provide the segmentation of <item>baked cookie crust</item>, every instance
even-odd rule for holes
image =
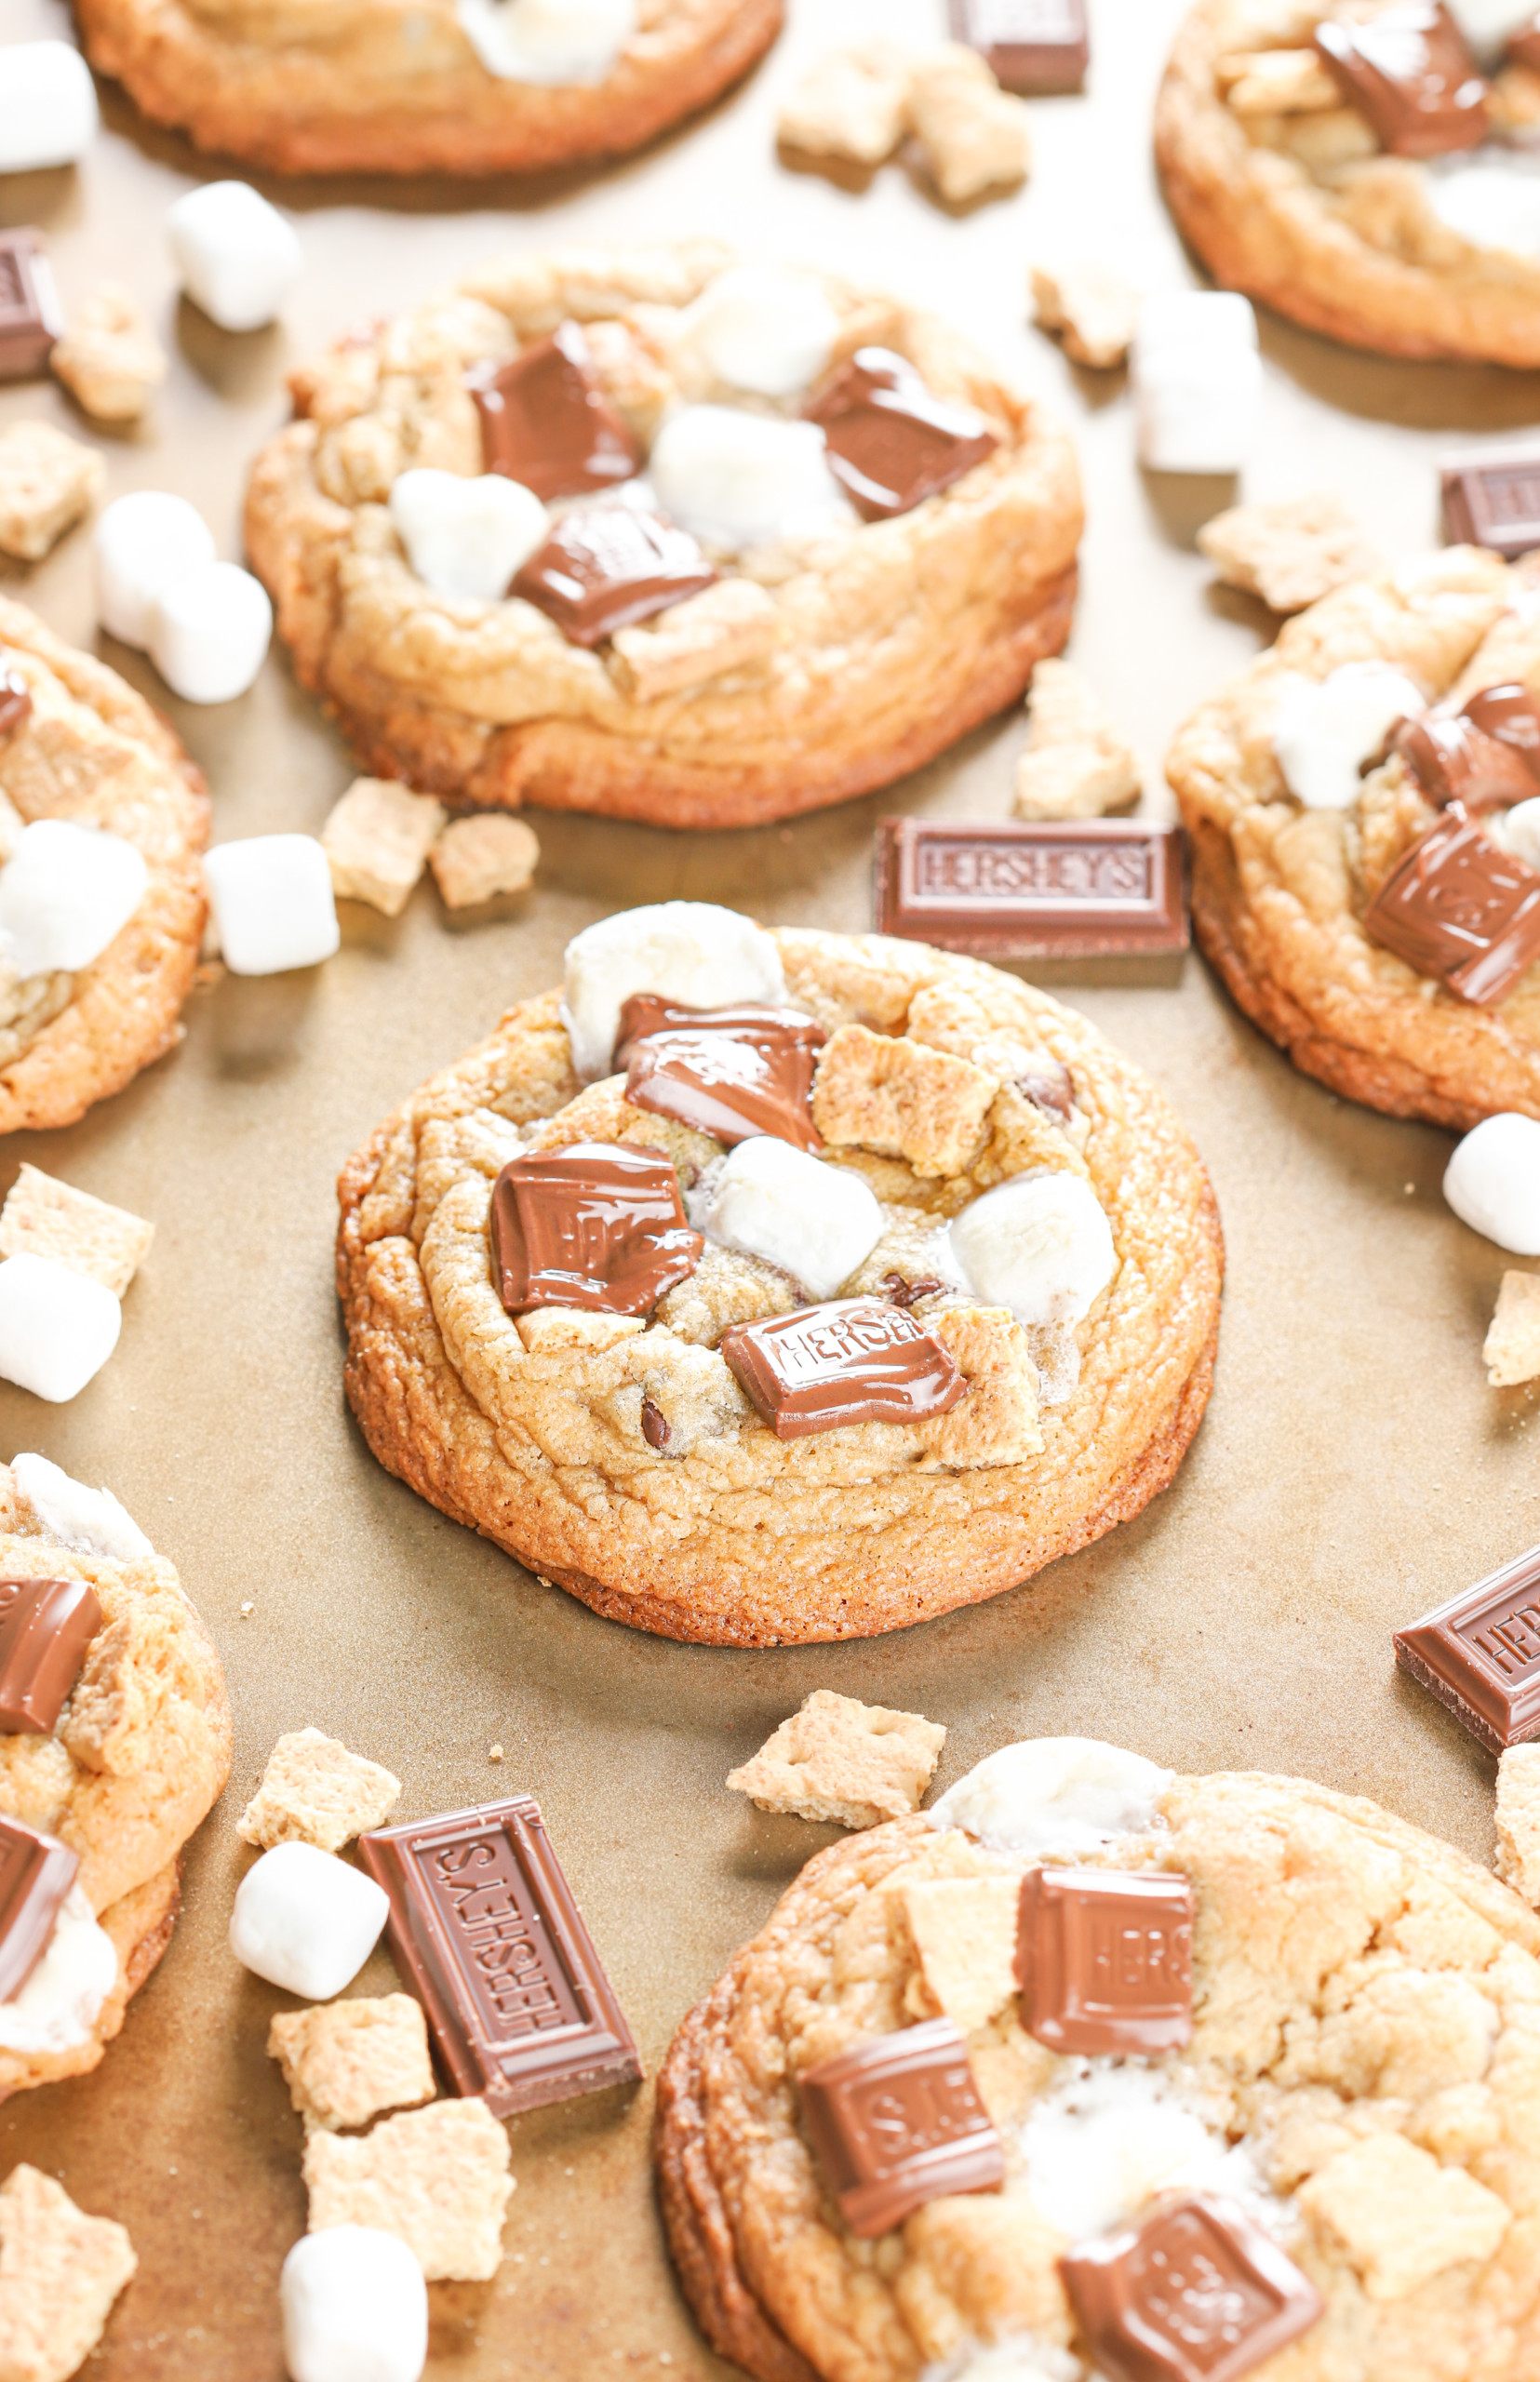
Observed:
[[[671,399],[723,400],[676,343],[679,312],[735,260],[705,243],[648,250],[521,256],[482,268],[445,296],[382,328],[350,335],[290,380],[298,419],[258,457],[247,505],[247,542],[302,683],[327,702],[368,769],[483,809],[530,803],[690,827],[736,826],[798,814],[877,787],[919,766],[1023,694],[1036,662],[1062,648],[1069,630],[1082,506],[1069,440],[933,318],[820,275],[840,325],[836,361],[870,343],[895,348],[917,365],[936,395],[971,403],[1000,437],[996,452],[954,486],[897,518],[755,549],[738,566],[773,597],[781,643],[768,656],[673,694],[633,701],[605,652],[570,646],[543,613],[518,598],[489,605],[434,596],[408,568],[384,507],[394,480],[412,465],[480,473],[481,435],[463,373],[573,319],[585,325],[608,395],[646,443]]]
[[[784,0],[641,0],[638,29],[606,78],[592,86],[541,87],[499,79],[484,67],[457,19],[454,0],[79,0],[77,14],[92,66],[122,82],[150,119],[186,129],[196,145],[284,173],[521,173],[591,161],[634,150],[710,103],[750,69],[781,30]]]
[[[1370,773],[1352,813],[1304,810],[1288,793],[1272,749],[1271,729],[1287,689],[1353,662],[1385,660],[1405,670],[1431,701],[1515,680],[1540,689],[1540,617],[1534,612],[1535,566],[1512,567],[1477,548],[1453,548],[1427,563],[1350,584],[1287,622],[1274,646],[1183,727],[1167,759],[1167,771],[1193,840],[1193,917],[1199,943],[1242,1010],[1304,1072],[1372,1108],[1466,1131],[1485,1116],[1507,1110],[1540,1116],[1540,967],[1532,967],[1502,1003],[1474,1008],[1366,937],[1361,923],[1367,905],[1407,850],[1438,817],[1399,755]]]
[[[149,867],[148,891],[131,919],[96,961],[72,975],[0,982],[0,1133],[73,1124],[94,1103],[117,1091],[181,1038],[178,1018],[196,970],[207,906],[200,859],[209,833],[209,807],[204,782],[167,725],[111,669],[60,639],[22,605],[0,596],[0,653],[30,689],[33,713],[19,731],[0,740],[0,789],[26,823],[44,819],[68,820],[109,831],[136,845]]]
[[[1315,113],[1239,114],[1225,100],[1222,62],[1270,50],[1309,50],[1316,23],[1336,12],[1314,0],[1199,0],[1178,34],[1158,96],[1155,125],[1156,155],[1169,203],[1182,233],[1223,287],[1244,291],[1308,328],[1352,345],[1393,355],[1488,361],[1524,368],[1540,365],[1540,261],[1471,244],[1441,221],[1427,202],[1425,167],[1412,159],[1383,154],[1362,118],[1346,107]],[[1351,14],[1370,17],[1395,0],[1371,0]]]
[[[684,1313],[603,1350],[529,1353],[492,1288],[486,1233],[492,1180],[519,1149],[598,1135],[666,1149],[687,1183],[717,1145],[624,1103],[621,1077],[580,1091],[555,992],[511,1010],[489,1040],[413,1096],[370,1137],[341,1174],[338,1274],[348,1332],[347,1393],[374,1454],[421,1494],[607,1616],[666,1637],[743,1646],[879,1634],[994,1595],[1138,1513],[1172,1478],[1202,1416],[1212,1377],[1223,1257],[1217,1212],[1202,1161],[1160,1093],[1083,1020],[1039,991],[981,964],[890,939],[778,930],[790,1002],[831,1028],[853,1024],[957,1053],[1000,1044],[1062,1064],[1074,1085],[1073,1132],[1053,1128],[1014,1092],[999,1092],[987,1152],[970,1174],[942,1182],[856,1147],[830,1153],[866,1177],[895,1230],[930,1228],[991,1181],[1036,1166],[1065,1168],[1088,1179],[1110,1223],[1119,1270],[1074,1334],[1075,1387],[1038,1415],[1044,1449],[1026,1462],[984,1460],[925,1430],[873,1423],[782,1441],[749,1411],[715,1346],[732,1312],[707,1328]],[[659,1453],[639,1419],[643,1389],[680,1420],[682,1453]],[[866,1264],[875,1283],[888,1262],[886,1238]]]

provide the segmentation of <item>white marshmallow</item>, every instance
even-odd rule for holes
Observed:
[[[1075,2355],[1038,2337],[1014,2334],[986,2348],[965,2349],[944,2364],[927,2367],[925,2382],[1084,2382],[1085,2368]]]
[[[740,265],[724,272],[682,313],[678,334],[720,382],[768,396],[785,396],[808,387],[826,368],[840,325],[820,284],[810,275],[772,266]]]
[[[1540,872],[1540,796],[1524,801],[1497,815],[1492,823],[1497,829],[1499,840],[1507,850]]]
[[[402,474],[392,486],[388,509],[415,574],[436,594],[494,602],[503,596],[516,571],[544,541],[550,521],[545,506],[529,488],[498,474],[468,478],[438,469],[412,469]]]
[[[758,415],[724,406],[688,406],[665,421],[653,447],[648,471],[662,508],[674,520],[711,546],[734,553],[785,537],[808,536],[856,518],[828,467],[824,431],[815,423]]]
[[[98,1922],[87,1896],[76,1882],[63,1899],[44,1953],[17,1993],[0,2005],[0,2049],[26,2055],[64,2053],[87,2042],[105,2001],[117,1981],[118,1960],[114,1942]]]
[[[148,645],[154,598],[171,580],[215,560],[215,542],[210,529],[194,506],[183,498],[164,491],[143,490],[114,500],[100,515],[94,535],[98,613],[102,625],[117,639],[141,650]]]
[[[299,282],[303,269],[303,249],[290,222],[248,184],[237,181],[221,181],[189,191],[171,207],[167,221],[167,236],[182,287],[188,296],[220,327],[234,333],[256,329],[273,321]]]
[[[1485,1118],[1460,1141],[1449,1162],[1441,1186],[1448,1204],[1464,1223],[1507,1251],[1527,1257],[1540,1256],[1540,1120],[1509,1111]]]
[[[1024,1326],[1071,1325],[1081,1320],[1117,1270],[1118,1259],[1106,1215],[1087,1184],[1068,1171],[1042,1171],[1015,1177],[977,1198],[952,1223],[948,1236],[951,1253],[973,1294],[986,1305],[1008,1306]]]
[[[242,1880],[236,1894],[229,1931],[230,1949],[245,1966],[268,1981],[306,1999],[331,2000],[353,1979],[378,1942],[389,1913],[388,1896],[375,1881],[341,1859],[307,1843],[289,1840],[264,1853]]]
[[[567,946],[561,1018],[569,1037],[574,1069],[584,1082],[609,1074],[622,1008],[631,996],[647,991],[693,1009],[709,1009],[742,1003],[783,1004],[788,997],[777,945],[765,930],[742,915],[716,904],[675,901],[618,913],[580,932]]]
[[[636,0],[457,0],[458,20],[485,69],[495,77],[542,86],[590,85],[605,80],[638,25]]]
[[[1246,461],[1256,436],[1262,389],[1262,370],[1254,313],[1249,301],[1236,293],[1191,291],[1169,292],[1145,301],[1132,356],[1132,382],[1135,400],[1139,461],[1151,470],[1214,474],[1237,472]]]
[[[1448,10],[1478,58],[1493,63],[1504,44],[1519,27],[1533,16],[1535,0],[1447,0]]]
[[[1155,1823],[1158,1803],[1172,1784],[1174,1773],[1144,1758],[1100,1741],[1073,1736],[1021,1741],[988,1757],[957,1783],[924,1814],[935,1827],[962,1828],[991,1847],[1036,1860],[1066,1857],[1093,1852],[1126,1835],[1145,1833]]]
[[[47,819],[29,823],[18,839],[12,856],[0,870],[0,948],[23,979],[56,970],[78,970],[90,965],[105,951],[139,908],[148,888],[148,868],[139,849],[123,837],[65,820]]]
[[[86,60],[72,45],[60,40],[40,40],[0,47],[0,174],[71,165],[83,157],[97,135],[100,120],[94,87]]]
[[[426,2360],[429,2318],[425,2280],[417,2256],[398,2235],[344,2223],[308,2234],[294,2244],[285,2259],[280,2282],[285,2359],[292,2382],[417,2382]]]
[[[235,975],[266,975],[318,964],[336,953],[341,940],[328,860],[320,840],[300,834],[277,834],[218,845],[206,855],[205,870],[217,935],[225,964]]]
[[[148,650],[163,678],[182,699],[202,704],[222,703],[246,692],[256,679],[268,651],[273,627],[272,603],[260,581],[235,564],[212,561],[172,578],[157,594],[150,608]]]
[[[119,1336],[122,1316],[119,1301],[104,1285],[49,1258],[20,1251],[0,1262],[0,1376],[52,1403],[68,1402],[81,1392],[112,1356]]]
[[[1447,227],[1476,248],[1501,250],[1530,261],[1540,255],[1540,161],[1527,162],[1497,153],[1489,161],[1470,159],[1425,175],[1425,186],[1430,207]]]
[[[1275,721],[1271,742],[1287,786],[1307,808],[1343,810],[1351,806],[1360,791],[1360,768],[1378,753],[1397,720],[1422,713],[1426,702],[1416,683],[1391,664],[1372,661],[1342,664],[1320,682],[1301,682],[1287,694]]]
[[[1239,2201],[1256,2216],[1275,2210],[1248,2144],[1231,2146],[1220,2124],[1221,2109],[1206,2110],[1197,2092],[1185,2092],[1171,2075],[1135,2062],[1085,2061],[1055,2088],[1034,2102],[1019,2135],[1026,2192],[1041,2216],[1072,2241],[1086,2241],[1139,2214],[1162,2190],[1207,2191]]]
[[[829,1299],[869,1253],[884,1231],[882,1213],[876,1198],[859,1176],[825,1163],[783,1141],[767,1136],[741,1143],[730,1154],[715,1182],[704,1212],[704,1230],[721,1245],[755,1255],[787,1271],[817,1300]]]
[[[13,1474],[36,1519],[49,1535],[73,1550],[124,1561],[154,1554],[150,1539],[139,1529],[117,1499],[105,1487],[94,1492],[73,1479],[55,1464],[34,1452],[18,1452],[11,1461]]]

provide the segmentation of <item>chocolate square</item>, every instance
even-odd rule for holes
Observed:
[[[1495,1753],[1540,1735],[1540,1547],[1535,1547],[1393,1637],[1396,1660],[1415,1679],[1441,1701],[1480,1742]]]
[[[1452,464],[1441,471],[1441,489],[1446,536],[1450,542],[1480,545],[1513,562],[1540,545],[1540,453]]]
[[[1495,844],[1455,805],[1409,851],[1371,903],[1363,921],[1366,934],[1474,1006],[1499,1004],[1540,955],[1540,875]]]
[[[1090,53],[1085,0],[948,0],[949,26],[953,39],[981,51],[1001,87],[1028,97],[1078,93],[1083,87]]]
[[[757,1135],[772,1135],[813,1154],[823,1147],[811,1122],[810,1099],[817,1053],[828,1036],[815,1021],[792,1010],[753,1007],[713,1012],[690,1012],[645,996],[633,997],[623,1007],[617,1060],[628,1065],[625,1098],[633,1105],[664,1115],[731,1145]],[[670,1021],[636,1031],[635,1019],[661,1012]]]
[[[655,512],[620,501],[582,508],[563,517],[545,544],[517,571],[510,592],[542,609],[570,642],[591,649],[622,627],[665,610],[715,582],[718,575],[692,537]]]
[[[9,2001],[22,1987],[45,1951],[60,1910],[79,1869],[79,1855],[58,1840],[17,1819],[0,1815],[0,2001]]]
[[[1360,24],[1326,20],[1316,26],[1315,48],[1349,103],[1360,110],[1387,153],[1411,157],[1426,157],[1479,146],[1488,131],[1487,87],[1466,40],[1440,0],[1399,0],[1399,4]]]
[[[1176,1874],[1044,1867],[1027,1872],[1022,1883],[1015,1966],[1026,2030],[1056,2052],[1079,2055],[1152,2055],[1184,2046],[1192,2036],[1192,1889],[1186,1878]]]
[[[1403,720],[1393,733],[1392,744],[1402,756],[1428,800],[1443,808],[1456,803],[1472,811],[1505,808],[1540,795],[1540,783],[1521,751],[1507,741],[1482,731],[1466,713]]]
[[[895,352],[871,346],[860,350],[825,382],[805,408],[806,418],[824,428],[828,467],[866,521],[897,517],[949,487],[995,451],[999,439],[971,410],[935,396],[913,365]]]
[[[942,2018],[863,2042],[804,2074],[798,2082],[802,2119],[815,2156],[846,2225],[861,2239],[879,2236],[926,2202],[950,2193],[997,2188],[1004,2182],[1004,2150],[975,2087],[962,2037],[953,2023]]]
[[[1503,681],[1481,689],[1469,697],[1462,707],[1462,715],[1483,734],[1506,745],[1520,756],[1540,793],[1540,704],[1526,684]]]
[[[1184,830],[1132,821],[962,823],[905,818],[879,822],[875,860],[876,923],[878,930],[992,961],[1172,953],[1186,950],[1190,940]]]
[[[1321,2298],[1308,2280],[1239,2206],[1212,2194],[1198,2193],[1167,2199],[1141,2221],[1077,2249],[1059,2262],[1061,2275],[1094,2365],[1108,2382],[1236,2382],[1313,2326],[1324,2312]]]
[[[1540,9],[1509,36],[1505,50],[1505,62],[1524,66],[1533,73],[1540,74]]]
[[[54,345],[64,330],[64,321],[51,266],[41,234],[30,227],[0,232],[0,380],[33,378],[46,370]]]
[[[676,1168],[660,1152],[616,1144],[580,1143],[511,1160],[494,1184],[489,1225],[492,1271],[502,1302],[512,1315],[551,1304],[624,1315],[649,1314],[663,1293],[690,1277],[699,1259],[704,1241],[686,1222]]]
[[[569,321],[503,365],[484,364],[472,368],[465,377],[480,420],[485,471],[516,479],[544,501],[613,487],[635,476],[644,461],[640,443],[607,397],[594,369],[587,338],[579,323]]]
[[[0,1579],[0,1733],[46,1735],[51,1733],[78,1675],[91,1640],[104,1624],[100,1603],[90,1585],[77,1579],[24,1577]]]
[[[944,1347],[905,1312],[873,1298],[857,1298],[824,1303],[765,1320],[734,1326],[721,1338],[720,1354],[763,1418],[783,1440],[874,1420],[905,1425],[946,1413],[967,1393],[968,1384]]]

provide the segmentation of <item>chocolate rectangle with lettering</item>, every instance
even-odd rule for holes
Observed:
[[[1185,838],[1180,827],[1123,821],[961,823],[892,818],[879,823],[876,854],[876,921],[879,930],[994,961],[1185,952],[1190,943]]]
[[[1153,2055],[1185,2045],[1192,2034],[1192,1888],[1185,1876],[1158,1872],[1118,1872],[1046,1867],[1029,1871],[1022,1880],[1015,1971],[1023,2000],[1023,2023],[1035,2038],[1060,2053],[1078,2055]]]
[[[617,1144],[576,1143],[514,1159],[502,1168],[493,1187],[488,1229],[493,1278],[504,1308],[515,1316],[542,1305],[561,1305],[624,1315],[649,1314],[661,1297],[692,1273],[704,1245],[703,1237],[687,1224],[676,1169],[661,1152]]]
[[[1540,1736],[1540,1549],[1539,1546],[1394,1636],[1396,1661],[1449,1708],[1469,1732],[1493,1753]]]
[[[1169,2195],[1141,2220],[1085,2243],[1059,2261],[1061,2275],[1094,2367],[1109,2382],[1237,2382],[1312,2327],[1324,2313],[1322,2299],[1306,2276],[1239,2204],[1209,2193]]]
[[[52,349],[65,327],[50,262],[40,233],[26,227],[0,232],[0,381],[35,377],[46,370]]]
[[[1513,562],[1540,545],[1540,450],[1532,453],[1451,464],[1442,470],[1441,482],[1445,533],[1450,542],[1480,545]]]
[[[1004,2182],[1004,2150],[975,2086],[962,2036],[951,2021],[940,2018],[869,2040],[804,2073],[799,2081],[800,2112],[818,2163],[848,2228],[861,2239],[887,2232],[914,2210],[945,2194],[997,2188]]]
[[[531,1798],[520,1797],[368,1833],[359,1840],[360,1859],[390,1897],[389,1941],[398,1967],[424,2007],[440,2056],[458,2094],[482,2097],[499,2117],[642,2077],[638,2049]]]
[[[21,1988],[47,1947],[59,1910],[77,1874],[80,1855],[58,1840],[17,1819],[0,1815],[0,2001],[7,2001]]]
[[[776,1436],[783,1440],[871,1420],[901,1424],[925,1421],[948,1412],[967,1393],[968,1384],[945,1348],[901,1308],[867,1297],[824,1303],[763,1321],[731,1326],[719,1343],[722,1358]]]
[[[1493,1007],[1504,999],[1540,956],[1540,874],[1492,840],[1459,807],[1453,806],[1411,848],[1369,904],[1363,922],[1365,935],[1474,1006]]]
[[[1028,96],[1048,96],[1077,92],[1083,87],[1090,54],[1085,0],[947,0],[952,38],[981,51],[1003,88]]]
[[[100,1603],[88,1583],[74,1578],[0,1578],[0,1733],[46,1735],[51,1733],[77,1677],[91,1639],[104,1625]]]

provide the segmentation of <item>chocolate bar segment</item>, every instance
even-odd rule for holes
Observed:
[[[1057,2052],[1078,2055],[1153,2055],[1186,2045],[1192,2034],[1192,1889],[1185,1876],[1158,1872],[1123,1872],[1051,1867],[1030,1870],[1022,1880],[1015,1972],[1023,1999],[1023,2022],[1029,2033]]]
[[[828,1302],[766,1320],[734,1326],[721,1338],[720,1354],[763,1418],[783,1440],[873,1420],[909,1425],[947,1412],[967,1393],[968,1384],[944,1347],[902,1309],[875,1299],[859,1298]]]
[[[1523,66],[1533,73],[1540,74],[1540,10],[1536,10],[1533,16],[1508,37],[1505,51],[1506,62]]]
[[[1172,953],[1186,950],[1190,940],[1185,836],[1179,827],[1125,821],[961,823],[891,818],[878,825],[875,866],[876,921],[878,930],[992,961]]]
[[[1409,1674],[1442,1702],[1478,1740],[1494,1753],[1540,1735],[1540,1549],[1539,1546],[1393,1637],[1396,1660]]]
[[[714,583],[718,575],[692,537],[654,512],[629,502],[617,501],[575,510],[559,523],[545,544],[516,572],[510,592],[542,609],[570,642],[589,649],[610,636],[617,629],[660,613]]]
[[[54,345],[64,330],[64,321],[51,266],[41,234],[30,227],[0,232],[0,381],[36,377],[46,369]]]
[[[0,1815],[0,2001],[9,2001],[22,1987],[46,1950],[60,1907],[79,1869],[79,1855],[58,1840],[17,1819]]]
[[[1051,96],[1077,92],[1082,89],[1091,54],[1084,0],[948,0],[951,37],[982,52],[1001,87],[1026,96]]]
[[[543,500],[610,488],[636,475],[644,461],[640,443],[609,402],[595,372],[586,334],[576,321],[569,321],[505,364],[475,366],[465,377],[480,419],[484,470],[516,479]]]
[[[1305,2275],[1239,2206],[1212,2194],[1169,2197],[1140,2222],[1085,2244],[1058,2262],[1066,2291],[1094,2366],[1108,2382],[1236,2382],[1315,2325],[1325,2310],[1319,2295]]]
[[[1506,681],[1477,691],[1462,706],[1462,714],[1480,732],[1520,754],[1540,792],[1540,704],[1525,684]]]
[[[952,485],[997,449],[998,438],[972,409],[936,397],[914,366],[895,352],[869,346],[859,351],[827,381],[806,407],[806,416],[824,429],[828,466],[865,521],[897,517]]]
[[[864,2042],[804,2073],[798,2084],[802,2119],[820,2167],[846,2224],[859,2238],[873,2238],[889,2230],[912,2211],[944,2194],[998,2188],[1005,2180],[1003,2148],[976,2090],[962,2037],[951,2021],[941,2018]]]
[[[1477,544],[1513,562],[1540,545],[1540,452],[1453,464],[1441,471],[1441,489],[1446,537],[1451,542]]]
[[[827,1038],[824,1028],[796,1011],[767,1008],[691,1013],[647,996],[634,997],[623,1010],[620,1050],[628,1067],[625,1096],[629,1104],[669,1117],[731,1145],[757,1135],[773,1135],[812,1154],[823,1147],[811,1122],[810,1098],[817,1051]],[[636,1031],[635,1019],[664,1011],[673,1022]]]
[[[686,1223],[677,1176],[672,1163],[659,1152],[607,1143],[577,1143],[511,1160],[500,1172],[493,1188],[489,1227],[493,1275],[503,1306],[513,1315],[551,1304],[624,1315],[649,1314],[663,1293],[687,1278],[699,1261],[704,1239]]]
[[[389,1940],[397,1966],[423,2006],[440,2058],[459,2094],[482,2097],[500,2118],[643,2076],[636,2044],[549,1840],[538,1803],[527,1795],[368,1833],[359,1840],[359,1857],[390,1898]]]
[[[1510,743],[1482,731],[1467,715],[1441,715],[1402,721],[1392,734],[1392,746],[1401,754],[1428,800],[1443,807],[1458,803],[1469,811],[1505,808],[1540,795],[1540,784],[1522,754]]]
[[[1487,88],[1465,38],[1440,0],[1399,0],[1399,4],[1361,23],[1327,20],[1318,24],[1313,40],[1318,53],[1349,103],[1359,109],[1387,153],[1411,157],[1426,157],[1480,146],[1488,127]]]
[[[0,1733],[46,1735],[52,1732],[67,1697],[74,1684],[92,1639],[104,1626],[100,1606],[90,1585],[75,1578],[0,1578]]]
[[[1363,920],[1365,934],[1474,1006],[1499,1004],[1540,955],[1540,874],[1491,841],[1456,804],[1409,851],[1373,900]]]

